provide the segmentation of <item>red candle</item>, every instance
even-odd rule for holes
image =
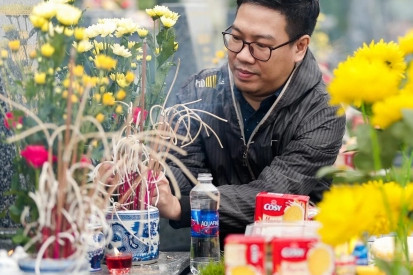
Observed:
[[[130,270],[132,263],[132,255],[131,253],[127,253],[117,252],[118,253],[111,254],[107,254],[106,257],[106,264],[111,275],[117,275],[128,274]]]

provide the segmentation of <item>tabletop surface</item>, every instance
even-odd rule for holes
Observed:
[[[189,252],[160,252],[159,258],[156,263],[141,265],[133,265],[128,275],[143,275],[141,274],[150,275],[178,275],[182,273],[189,265]],[[110,274],[105,264],[102,264],[102,270],[94,272],[91,272],[91,275],[106,275]]]

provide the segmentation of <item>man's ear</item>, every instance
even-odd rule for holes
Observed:
[[[295,48],[295,61],[296,63],[302,61],[306,53],[308,46],[310,42],[310,36],[308,35],[303,35],[296,41],[294,46]]]

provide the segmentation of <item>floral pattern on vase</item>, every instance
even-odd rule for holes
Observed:
[[[147,264],[156,262],[159,256],[159,210],[155,207],[150,207],[149,209],[143,210],[130,210],[110,212],[106,216],[108,222],[111,226],[113,234],[112,239],[108,246],[108,249],[116,249],[121,252],[128,252],[132,253],[133,264]]]

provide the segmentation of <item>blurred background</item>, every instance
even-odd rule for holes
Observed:
[[[230,0],[128,0],[77,0],[76,4],[84,9],[86,14],[85,26],[95,23],[98,18],[127,17],[133,18],[144,27],[151,28],[152,22],[145,12],[145,8],[151,8],[155,5],[165,5],[181,15],[176,26],[179,47],[175,57],[181,59],[181,65],[175,87],[180,87],[189,76],[203,68],[218,66],[224,62],[226,53],[222,41],[221,31],[231,24],[235,14],[236,0]],[[365,42],[384,40],[388,41],[395,40],[413,27],[413,0],[320,0],[321,10],[319,21],[310,46],[323,69],[327,75],[339,63]],[[23,37],[31,37],[31,25],[27,17],[32,6],[40,0],[0,0],[0,47],[7,45],[7,36],[18,30]],[[0,143],[0,198],[0,248],[10,241],[10,234],[16,226],[8,218],[7,210],[14,198],[7,193],[13,171],[11,164],[14,152],[12,147]],[[189,228],[176,231],[168,226],[168,221],[163,220],[161,224],[161,250],[187,250],[189,246]],[[5,131],[2,123],[0,123],[0,133]],[[29,44],[35,41],[34,37],[29,40]]]

